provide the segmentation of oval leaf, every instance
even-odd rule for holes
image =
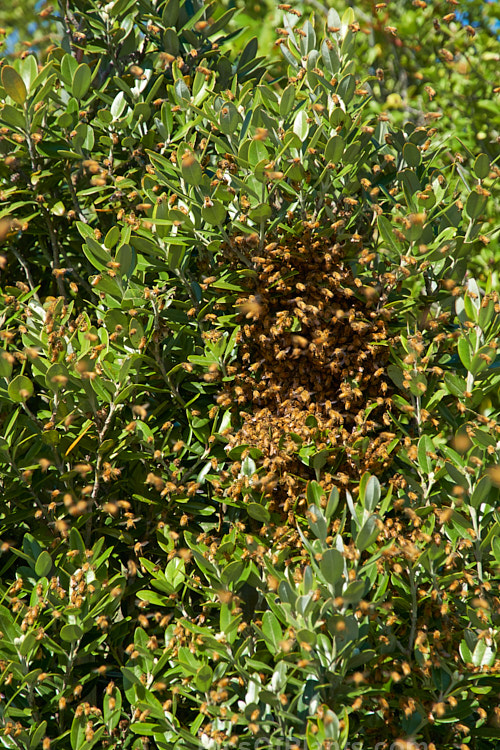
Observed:
[[[219,226],[224,223],[226,216],[226,211],[223,205],[219,200],[207,202],[202,208],[201,212],[203,220],[207,223],[213,226]]]
[[[262,630],[266,638],[267,646],[271,652],[275,652],[279,650],[279,645],[283,638],[282,629],[275,615],[269,611],[265,611],[262,621]]]
[[[193,152],[186,149],[181,155],[180,161],[182,175],[185,181],[190,185],[196,186],[200,184],[202,179],[202,169]]]
[[[421,154],[419,148],[414,144],[409,142],[404,145],[403,150],[403,157],[409,167],[418,167],[420,163],[421,159]]]
[[[315,505],[311,505],[308,510],[307,515],[310,527],[317,538],[324,542],[326,541],[328,530],[326,522],[322,512],[319,507]]]
[[[90,86],[91,80],[91,71],[89,67],[86,63],[81,63],[78,67],[75,72],[72,83],[72,87],[73,95],[78,99],[82,99],[86,94]]]
[[[2,84],[8,94],[18,105],[23,105],[27,97],[27,90],[24,82],[22,78],[16,70],[12,66],[4,65],[1,70],[1,76]]]
[[[418,463],[420,468],[424,474],[429,474],[432,470],[432,460],[429,454],[434,452],[434,446],[431,439],[428,435],[423,435],[419,440],[417,449]]]
[[[470,501],[472,506],[477,509],[482,503],[487,501],[492,486],[491,481],[488,475],[484,475],[479,481],[472,492],[471,501]]]
[[[474,163],[474,171],[478,179],[484,179],[488,176],[490,169],[490,158],[484,153],[479,154]]]
[[[293,127],[293,131],[300,139],[303,143],[307,135],[308,131],[307,115],[305,110],[300,110],[297,114],[295,118]]]
[[[60,635],[63,640],[69,642],[73,642],[81,639],[83,635],[83,629],[77,624],[66,624],[61,628]]]
[[[39,555],[36,561],[35,568],[35,572],[37,576],[41,578],[48,576],[49,573],[52,567],[52,560],[50,554],[44,549]]]
[[[268,509],[256,502],[251,502],[246,506],[247,508],[248,515],[255,520],[259,521],[263,523],[267,523],[270,519],[270,515]]]
[[[33,395],[34,389],[32,382],[25,375],[17,375],[11,382],[8,387],[8,393],[13,402],[21,403],[26,401]]]
[[[465,209],[467,214],[470,219],[476,219],[482,212],[484,208],[486,202],[486,198],[482,195],[479,194],[476,190],[472,190],[467,199]]]
[[[344,558],[341,552],[337,549],[331,548],[324,552],[320,562],[320,568],[323,575],[328,583],[334,585],[339,581],[340,581],[344,572]]]
[[[195,684],[197,689],[203,692],[207,692],[212,684],[213,678],[213,672],[209,665],[204,665],[198,669],[195,678]]]

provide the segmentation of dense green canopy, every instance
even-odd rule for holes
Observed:
[[[500,534],[499,177],[498,34],[492,2],[343,4],[204,3],[200,0],[66,0],[49,8],[32,2],[0,9],[4,40],[0,78],[0,748],[146,750],[245,748],[495,750],[500,738],[498,679]]]

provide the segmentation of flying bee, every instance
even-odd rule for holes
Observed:
[[[305,349],[307,348],[309,343],[307,339],[303,336],[297,335],[293,335],[292,338],[292,343],[296,346],[302,348],[300,349]]]
[[[240,306],[239,311],[240,313],[245,315],[246,319],[254,320],[254,321],[260,318],[264,312],[263,306],[255,299],[249,299],[247,302]]]

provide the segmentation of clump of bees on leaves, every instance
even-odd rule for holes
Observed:
[[[249,280],[247,293],[236,300],[240,326],[238,367],[235,376],[218,398],[219,405],[232,407],[239,414],[240,428],[229,438],[231,446],[246,445],[261,449],[264,474],[255,479],[253,488],[269,497],[271,510],[290,511],[299,494],[297,484],[311,478],[311,469],[301,461],[299,446],[313,446],[328,457],[321,482],[326,491],[334,485],[348,485],[366,470],[378,474],[392,462],[387,449],[395,435],[390,432],[391,387],[385,370],[389,354],[388,310],[384,308],[384,294],[374,286],[368,286],[355,276],[344,256],[342,243],[321,235],[318,222],[305,222],[300,237],[291,233],[274,239],[261,248],[256,236],[234,238],[239,250],[251,260],[256,273]],[[239,495],[241,483],[236,482],[230,491]]]

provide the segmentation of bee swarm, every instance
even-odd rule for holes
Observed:
[[[310,471],[297,457],[298,445],[315,443],[318,450],[328,449],[328,464],[335,464],[336,478],[327,473],[322,483],[326,485],[345,483],[367,470],[375,474],[391,463],[386,448],[394,435],[385,431],[391,423],[388,412],[391,408],[390,389],[385,368],[389,353],[388,314],[382,307],[383,300],[373,287],[363,287],[343,258],[342,245],[315,233],[314,225],[306,224],[302,236],[279,237],[256,254],[250,238],[238,243],[251,259],[257,274],[249,280],[249,294],[237,300],[241,324],[237,373],[223,397],[240,407],[241,428],[230,438],[230,445],[252,445],[263,452],[262,463],[269,473],[258,482],[258,488],[272,498],[273,504],[286,512],[297,493],[295,477],[309,478]]]

